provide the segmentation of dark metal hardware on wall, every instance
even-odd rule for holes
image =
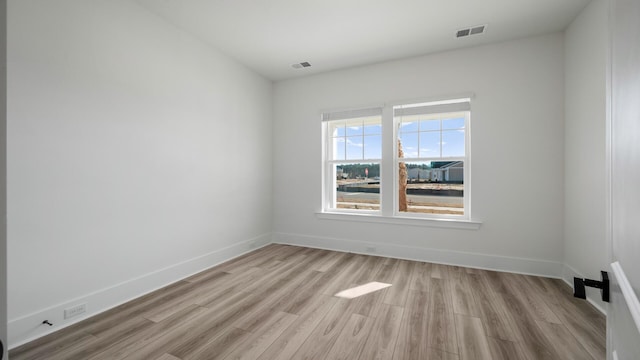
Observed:
[[[574,297],[583,299],[587,299],[586,298],[585,286],[597,288],[601,289],[601,295],[602,301],[609,302],[610,289],[608,273],[605,271],[601,271],[601,281],[598,281],[589,279],[585,279],[574,277]]]

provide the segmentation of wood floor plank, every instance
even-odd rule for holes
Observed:
[[[345,253],[329,251],[330,250],[320,250],[326,252],[326,255],[315,264],[310,268],[317,271],[325,272],[331,268]]]
[[[447,360],[458,360],[459,356],[456,354],[433,348],[428,347],[428,342],[424,339],[428,339],[431,335],[428,330],[429,322],[428,316],[405,310],[403,316],[393,355],[393,360],[430,360],[434,359]]]
[[[478,307],[485,331],[488,336],[511,341],[516,341],[518,340],[514,334],[512,323],[512,319],[508,314],[502,298],[497,294],[492,291],[485,274],[469,274],[473,284],[471,289]]]
[[[33,343],[27,344],[11,350],[10,355],[11,359],[37,360],[46,358],[49,356],[56,356],[56,354],[64,354],[78,350],[80,350],[86,346],[90,346],[96,341],[96,337],[81,330],[65,334],[59,334],[55,337],[49,336],[37,340]]]
[[[230,274],[230,273],[219,270],[216,266],[216,268],[210,269],[200,272],[185,279],[183,281],[191,283],[202,282],[206,282],[212,279],[213,278],[217,278],[222,274]]]
[[[391,259],[394,261],[384,261],[382,266],[379,269],[376,275],[376,281],[386,283],[392,283],[394,274],[400,260],[396,259]]]
[[[285,245],[272,244],[236,258],[10,351],[11,360],[38,359],[76,359],[81,360],[124,359],[186,360],[195,359],[340,359],[483,359],[605,359],[605,317],[586,302],[573,298],[570,288],[561,280],[436,264]],[[387,283],[393,286],[351,299],[337,298],[334,293],[373,281]]]
[[[407,303],[404,309],[400,327],[399,335],[398,335],[394,352],[393,359],[422,359],[427,357],[429,353],[439,354],[428,348],[428,340],[432,335],[429,329],[429,307],[432,301],[431,293],[410,290]]]
[[[307,360],[316,359],[324,359],[327,353],[333,346],[349,319],[351,313],[350,309],[351,301],[344,299],[340,299],[336,305],[330,310],[293,356],[293,359]]]
[[[172,355],[168,354],[164,353],[166,354],[164,354],[156,359],[157,360],[182,360]]]
[[[429,291],[429,286],[432,270],[432,264],[423,262],[414,262],[411,277],[409,288],[412,290],[422,291],[425,292]]]
[[[202,317],[198,323],[194,323],[187,334],[175,338],[170,345],[167,352],[182,359],[188,358],[199,351],[201,347],[206,347],[211,340],[223,335],[230,328],[234,328],[232,325],[243,315],[254,308],[257,307],[261,300],[260,296],[251,294],[246,294],[246,296],[241,296],[217,308],[211,308],[213,314],[206,318]]]
[[[226,360],[256,360],[269,346],[273,344],[276,340],[299,316],[278,311],[273,314],[273,316],[244,340],[241,343],[234,351],[224,358]]]
[[[473,294],[473,286],[477,285],[472,283],[472,279],[468,273],[462,268],[462,272],[458,277],[450,279],[452,293],[453,309],[456,314],[458,314],[476,317],[480,317],[482,312],[477,303]]]
[[[504,273],[500,275],[506,279],[507,287],[510,294],[519,298],[526,306],[527,311],[536,319],[542,321],[552,323],[561,324],[560,320],[554,312],[549,307],[538,292],[529,291],[529,285],[524,276],[519,274],[512,274]]]
[[[156,323],[165,319],[181,310],[186,308],[194,304],[200,303],[209,296],[212,291],[220,288],[222,278],[230,276],[230,273],[220,272],[215,272],[205,280],[197,282],[197,286],[192,291],[186,292],[181,295],[177,296],[170,300],[156,306],[140,314],[140,315]]]
[[[274,259],[283,253],[287,253],[291,251],[296,251],[296,249],[286,247],[282,245],[272,244],[235,258],[217,266],[215,270],[232,273],[243,270],[244,268],[251,267],[255,267],[255,264],[261,261]],[[197,273],[194,277],[197,278]]]
[[[32,360],[33,359],[41,359],[48,353],[56,349],[62,349],[69,346],[74,343],[89,341],[96,337],[88,333],[81,327],[75,326],[75,327],[65,329],[38,339],[31,342],[15,348],[10,351],[11,358]]]
[[[456,327],[459,343],[460,358],[463,360],[470,360],[474,359],[481,360],[492,360],[493,358],[490,347],[484,332],[482,322],[479,318],[456,314],[455,317]]]
[[[65,344],[65,346],[61,348],[56,348],[51,351],[46,353],[43,357],[39,357],[33,358],[40,360],[40,359],[55,360],[84,360],[85,358],[81,355],[74,355],[81,352],[84,347],[91,346],[94,344],[96,340],[94,337],[88,336],[80,339],[71,343]]]
[[[554,279],[540,278],[540,281],[546,284],[551,291],[546,293],[545,299],[554,312],[558,315],[563,325],[565,325],[593,358],[597,359],[606,358],[606,317],[588,303],[573,297],[571,288],[565,284],[560,280]]]
[[[122,359],[135,354],[149,353],[151,358],[160,356],[167,352],[156,349],[156,344],[163,344],[171,339],[178,334],[187,331],[192,321],[196,321],[202,315],[206,315],[210,310],[195,305],[177,313],[161,322],[148,329],[128,338],[118,343],[115,343],[103,350],[95,353],[86,359],[92,360],[107,359]]]
[[[385,304],[381,306],[380,314],[377,314],[375,322],[359,357],[360,360],[392,360],[396,342],[399,332],[404,308]]]
[[[447,279],[449,276],[449,266],[447,265],[434,263],[433,265],[432,263],[431,277],[434,278],[443,279]]]
[[[107,331],[101,333],[99,337],[95,337],[95,341],[72,350],[68,349],[65,352],[65,357],[69,359],[86,359],[96,353],[102,352],[115,344],[126,341],[136,337],[143,333],[147,330],[156,325],[154,322],[139,316],[137,316],[116,325]]]
[[[502,294],[509,293],[509,287],[508,287],[502,272],[492,271],[485,271],[483,274],[487,280],[491,290],[498,294]]]
[[[362,351],[366,341],[374,324],[374,319],[353,313],[350,317],[340,334],[328,353],[325,355],[324,359],[329,360],[350,360],[357,359]]]
[[[114,325],[122,322],[134,316],[138,316],[144,312],[161,305],[177,297],[196,288],[197,284],[190,283],[183,281],[179,281],[156,291],[138,298],[92,317],[74,326],[80,326],[88,333],[98,336],[102,333],[111,329]]]
[[[289,300],[297,300],[290,294],[299,294],[304,292],[309,282],[314,283],[312,282],[323,274],[316,271],[302,272],[296,279],[284,279],[265,294],[261,294],[260,306],[255,307],[241,316],[237,321],[233,323],[233,326],[252,332],[263,322],[270,316],[270,310],[282,310],[289,305]]]
[[[229,297],[241,292],[245,293],[248,285],[260,280],[264,274],[263,270],[259,268],[247,268],[242,274],[234,274],[230,277],[226,277],[220,280],[215,288],[210,288],[207,292],[199,293],[199,297],[193,300],[195,304],[208,308]]]
[[[404,308],[408,311],[415,316],[429,316],[429,307],[431,300],[431,293],[422,291],[410,290],[406,304]]]
[[[405,260],[400,260],[396,269],[391,282],[392,286],[387,291],[383,300],[384,303],[391,305],[404,306],[408,295],[409,287],[409,282],[413,266],[412,262]]]
[[[252,334],[250,332],[233,327],[228,329],[221,335],[212,339],[208,342],[194,351],[185,355],[181,360],[220,360],[225,358],[237,348],[244,341]]]
[[[458,266],[452,265],[451,265],[447,267],[449,278],[450,279],[454,280],[459,280],[463,278],[467,273],[466,268]]]
[[[385,298],[390,290],[390,288],[386,288],[359,297],[353,300],[355,303],[353,308],[355,313],[369,317],[376,317],[376,313],[379,312]],[[370,269],[366,269],[365,272],[371,275],[365,279],[361,277],[359,284],[352,284],[355,286],[367,283],[371,280],[377,282],[392,284],[395,273],[400,263],[398,260],[392,264],[386,264],[385,258],[373,257],[376,261]]]
[[[428,329],[427,346],[433,348],[456,354],[458,353],[458,341],[455,329],[455,322],[452,301],[449,295],[452,292],[447,288],[451,285],[446,279],[432,278],[430,286],[431,290],[430,295],[428,323]]]
[[[351,260],[348,267],[343,271],[338,274],[324,287],[323,292],[324,294],[332,296],[341,291],[347,289],[354,284],[354,280],[358,277],[360,271],[368,256],[360,255],[355,255]]]
[[[591,356],[586,350],[566,328],[564,325],[549,323],[542,321],[536,321],[537,325],[540,327],[547,338],[554,348],[557,354],[559,354],[560,358],[570,360],[582,360],[591,359],[595,360]]]
[[[314,269],[310,274],[310,275],[296,291],[290,294],[283,296],[283,300],[278,303],[273,307],[292,314],[300,314],[313,299],[318,296],[317,292],[317,288],[323,284],[324,274]]]
[[[512,329],[517,340],[521,344],[527,358],[532,360],[541,359],[560,359],[559,355],[554,349],[552,345],[536,322],[537,319],[533,312],[528,308],[528,304],[523,301],[521,297],[510,294],[502,294],[503,300],[509,316],[513,319],[512,324]]]
[[[384,258],[375,256],[367,256],[365,262],[362,267],[357,276],[352,282],[356,285],[360,285],[372,282],[380,282],[377,277],[380,271],[384,265]]]
[[[259,360],[285,359],[293,359],[294,354],[309,337],[329,311],[337,304],[339,298],[323,295],[319,295],[301,311],[299,316],[294,323],[289,326],[278,339],[275,340],[259,358]]]
[[[524,353],[520,345],[516,342],[509,341],[501,339],[491,337],[487,337],[493,360],[526,360],[527,358]]]
[[[304,257],[304,254],[300,254],[306,251],[311,248],[300,247],[291,245],[279,245],[275,259],[287,262],[293,259],[300,259]]]
[[[376,318],[380,312],[381,307],[384,306],[383,300],[389,288],[385,288],[359,297],[351,300],[354,301],[353,312],[364,316]]]
[[[299,279],[300,274],[306,274],[312,270],[308,270],[323,254],[319,252],[315,252],[305,255],[304,261],[293,261],[290,263],[285,262],[286,265],[272,273],[266,274],[258,279],[254,284],[248,286],[244,291],[247,292],[257,294],[268,294],[278,288],[282,283],[291,281],[294,282]]]
[[[416,316],[408,311],[404,311],[393,355],[393,360],[416,359],[420,359],[426,351],[426,342],[421,340],[426,338],[427,334],[427,327],[428,321],[426,316]]]

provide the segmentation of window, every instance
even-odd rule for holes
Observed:
[[[467,153],[467,126],[469,115],[467,103],[433,104],[412,104],[393,107],[394,121],[397,127],[397,156],[395,164],[398,175],[397,190],[397,212],[404,215],[417,214],[432,214],[440,217],[457,216],[465,217],[465,209],[468,209],[468,196],[465,198],[465,163],[468,168]]]
[[[337,112],[323,113],[324,157],[323,212],[351,212],[400,217],[470,219],[469,172],[469,140],[470,98],[411,104],[402,104],[395,106]],[[387,197],[380,194],[394,194]]]
[[[382,127],[381,108],[328,114],[322,117],[326,119],[325,185],[325,200],[327,209],[336,209],[366,211],[371,212],[380,210],[380,169],[382,154]]]

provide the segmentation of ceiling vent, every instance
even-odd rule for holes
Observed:
[[[303,62],[299,63],[297,63],[290,65],[294,68],[297,69],[311,67],[311,64],[308,62]]]
[[[478,25],[480,26],[469,27],[471,28],[459,29],[456,33],[456,38],[460,38],[469,36],[474,35],[481,34],[485,33],[486,25]]]

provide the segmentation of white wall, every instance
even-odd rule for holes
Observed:
[[[131,2],[123,0],[61,0],[57,1],[11,0],[8,11],[8,168],[9,334],[12,346],[69,324],[62,320],[62,308],[87,301],[90,315],[270,241],[271,227],[271,139],[272,89],[271,83]],[[52,328],[40,325],[45,318],[57,325]]]
[[[559,276],[563,259],[564,154],[564,63],[563,34],[549,35],[373,65],[281,82],[275,84],[274,119],[274,241],[365,252],[366,247],[375,246],[381,254]],[[479,230],[461,230],[319,219],[316,214],[321,208],[321,136],[319,114],[321,110],[379,104],[388,101],[463,93],[474,92],[476,96],[472,103],[471,128],[471,184],[472,218],[484,222]]]
[[[607,18],[607,1],[592,1],[569,26],[565,33],[565,212],[564,254],[567,267],[563,275],[568,282],[573,283],[573,276],[600,279],[600,270],[607,270],[608,250],[605,231],[606,225],[606,94]],[[589,298],[602,307],[599,290],[587,289]]]

